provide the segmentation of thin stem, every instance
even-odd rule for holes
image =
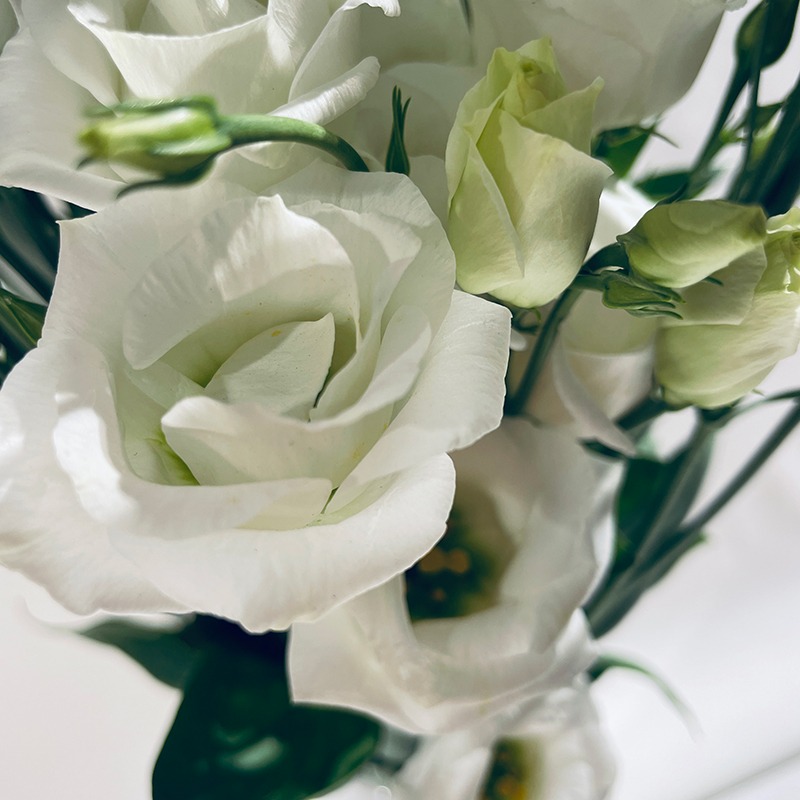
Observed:
[[[741,64],[737,62],[737,66],[731,78],[724,100],[717,117],[715,123],[706,140],[703,148],[690,171],[690,178],[674,199],[680,199],[688,194],[692,193],[696,185],[702,181],[702,176],[710,165],[719,150],[720,145],[719,138],[732,111],[734,106],[747,82],[747,75]]]
[[[631,431],[652,421],[661,415],[666,412],[675,410],[666,404],[663,400],[648,396],[625,414],[616,422],[617,426],[627,431]]]
[[[800,422],[800,402],[796,402],[794,409],[788,413],[764,443],[759,447],[751,458],[740,471],[710,504],[694,518],[689,520],[677,533],[682,535],[701,530],[736,495],[764,464]]]
[[[508,401],[505,412],[508,415],[519,415],[523,410],[545,364],[551,349],[558,335],[559,327],[579,298],[581,291],[578,287],[570,286],[561,296],[555,304],[543,324],[539,333],[530,359],[526,367],[525,372],[516,392]]]
[[[220,118],[220,131],[230,137],[234,147],[254,143],[280,141],[305,144],[322,150],[338,159],[349,170],[359,172],[368,172],[369,168],[355,149],[347,142],[321,126],[313,123],[284,117],[267,115],[227,115]]]
[[[634,564],[645,562],[652,555],[663,545],[663,535],[670,532],[672,526],[681,522],[675,518],[685,500],[686,494],[696,488],[698,463],[707,457],[709,444],[722,423],[718,421],[710,422],[702,418],[683,456],[680,467],[665,498],[649,526],[635,555]]]
[[[782,118],[764,155],[759,162],[761,169],[757,170],[743,188],[738,199],[744,203],[760,203],[782,176],[787,163],[793,156],[792,146],[796,138],[800,136],[800,77],[785,102]]]
[[[748,110],[746,126],[747,134],[744,153],[739,172],[728,197],[733,200],[738,199],[747,180],[752,159],[758,113],[759,108],[758,101],[762,64],[767,32],[772,4],[768,2],[765,7],[764,18],[760,28],[756,51],[751,63],[749,83],[750,83],[750,101]]]

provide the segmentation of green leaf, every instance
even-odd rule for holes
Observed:
[[[631,459],[628,463],[625,479],[618,498],[616,511],[617,525],[617,555],[612,573],[617,574],[625,570],[633,563],[640,545],[650,530],[651,524],[673,486],[689,455],[686,450],[667,462],[641,458]],[[708,465],[711,447],[710,443],[701,457],[694,457],[689,467],[691,474],[685,484],[685,489],[671,506],[670,516],[660,522],[664,530],[673,531],[679,528],[696,497]]]
[[[682,191],[687,185],[691,185],[691,191],[682,196],[688,199],[695,197],[703,191],[720,173],[707,167],[694,174],[685,170],[653,175],[644,178],[636,184],[636,188],[655,200],[663,200],[671,197]]]
[[[603,304],[610,308],[622,309],[635,316],[668,316],[680,319],[681,315],[675,311],[676,304],[682,302],[681,295],[669,288],[660,286],[635,273],[626,273],[619,271],[610,271],[603,274]]]
[[[591,668],[589,674],[592,681],[596,680],[610,669],[623,669],[635,672],[648,678],[674,707],[687,723],[695,723],[694,716],[685,703],[666,681],[647,667],[625,658],[607,653],[599,656]]]
[[[166,631],[125,621],[105,622],[81,632],[83,636],[99,643],[114,646],[136,661],[156,679],[170,686],[177,688],[184,687],[190,674],[200,659],[200,651],[184,640],[183,630]]]
[[[410,98],[403,103],[400,89],[395,85],[392,95],[393,126],[385,163],[386,172],[393,172],[406,175],[410,175],[410,163],[404,140],[406,114],[410,103]]]
[[[304,800],[342,783],[375,751],[380,728],[374,721],[350,712],[295,705],[291,703],[282,659],[242,648],[211,649],[189,680],[183,701],[154,769],[153,780],[153,800]],[[251,639],[270,639],[271,635]]]
[[[641,151],[655,131],[654,125],[646,128],[639,126],[632,126],[623,128],[604,131],[597,136],[593,143],[592,155],[606,162],[612,169],[617,176],[621,178],[627,175]]]
[[[764,35],[764,44],[759,67],[763,69],[777,62],[787,49],[792,37],[800,0],[763,0],[760,4],[751,12],[742,24],[737,35],[736,45],[737,57],[740,63],[749,65],[756,51],[761,34],[761,28],[766,22],[767,28]]]
[[[46,300],[50,297],[54,283],[59,247],[59,234],[56,222],[40,196],[35,193],[18,188],[0,187],[0,255],[25,283]],[[16,291],[18,287],[9,282],[9,288]]]
[[[35,347],[41,334],[47,307],[24,300],[5,290],[0,288],[0,340],[7,350],[6,358],[12,365],[22,358],[27,352]]]

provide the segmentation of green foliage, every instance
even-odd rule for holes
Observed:
[[[648,668],[642,665],[625,658],[606,653],[598,657],[589,672],[590,679],[593,681],[598,679],[610,669],[623,669],[637,673],[649,679],[661,692],[686,721],[692,720],[692,715],[685,703],[665,680]]]
[[[46,307],[36,303],[29,302],[3,289],[0,289],[0,341],[5,351],[6,367],[9,369],[29,351],[34,348],[41,335],[46,311]]]
[[[399,88],[395,86],[392,93],[392,101],[393,121],[391,135],[385,162],[385,168],[387,172],[393,172],[406,175],[410,175],[410,163],[404,140],[406,115],[410,102],[410,98],[404,102]]]
[[[378,742],[379,726],[373,721],[349,712],[292,705],[281,657],[270,658],[256,652],[213,650],[205,656],[186,687],[184,699],[153,773],[153,800],[303,800],[342,783],[372,754]]]
[[[638,156],[655,131],[655,127],[632,126],[604,131],[595,138],[592,149],[592,155],[606,162],[618,177],[623,178],[628,174]]]
[[[82,632],[83,636],[97,642],[118,648],[148,671],[155,679],[175,688],[183,688],[203,652],[192,644],[191,626],[183,627],[177,630],[164,630],[120,620],[102,623]]]
[[[758,57],[758,62],[755,67],[762,70],[778,61],[787,49],[792,37],[800,0],[764,0],[749,14],[738,31],[736,42],[736,54],[740,67],[749,71],[754,67],[753,61]],[[763,36],[763,47],[759,49],[759,43]]]
[[[668,316],[680,319],[681,315],[676,310],[676,304],[682,302],[681,296],[673,290],[653,284],[635,273],[607,272],[603,274],[603,304],[610,308],[623,309],[634,316]]]
[[[690,171],[683,170],[647,176],[637,183],[636,187],[654,200],[660,201],[678,195],[692,178],[691,190],[681,194],[685,198],[690,199],[696,197],[721,173],[708,167],[700,174],[693,175]]]
[[[49,299],[54,284],[59,246],[58,227],[53,216],[40,195],[18,188],[0,187],[0,257],[11,267],[18,277],[4,275],[8,288],[13,291],[22,291],[25,284],[36,292],[45,300]]]
[[[375,721],[351,712],[292,704],[285,669],[286,635],[279,633],[251,635],[229,622],[200,615],[187,624],[172,630],[159,630],[126,621],[105,622],[84,632],[83,636],[121,649],[161,682],[183,690],[184,697],[153,773],[153,800],[304,800],[330,790],[344,781],[376,751],[380,729]]]

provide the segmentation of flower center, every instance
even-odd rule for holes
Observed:
[[[481,517],[476,518],[472,508],[473,502],[463,502],[458,496],[449,517],[445,534],[436,546],[405,573],[406,599],[412,621],[461,617],[487,609],[497,603],[500,581],[513,552],[513,546],[501,529],[489,499],[483,497]]]
[[[496,744],[493,751],[493,761],[485,784],[481,794],[479,800],[525,800],[530,797],[530,793],[533,775],[529,755],[521,742],[511,739],[501,739]]]

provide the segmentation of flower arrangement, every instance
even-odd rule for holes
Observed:
[[[800,422],[800,390],[766,395],[757,390],[776,363],[796,352],[800,330],[800,87],[768,107],[759,100],[760,75],[786,52],[798,12],[798,0],[765,0],[741,11],[733,72],[701,153],[688,169],[635,178],[636,156],[659,131],[660,115],[690,88],[723,15],[740,4],[718,0],[570,2],[566,0],[234,0],[230,2],[1,0],[3,14],[0,260],[0,563],[33,579],[73,613],[115,615],[83,628],[83,636],[120,648],[183,697],[152,773],[153,800],[273,799],[601,800],[612,791],[614,765],[592,699],[594,682],[611,669],[642,668],[606,653],[602,638],[703,538],[708,524]],[[732,421],[769,404],[788,406],[785,417],[709,503],[696,503],[716,436]],[[131,615],[158,614],[156,626]]]

